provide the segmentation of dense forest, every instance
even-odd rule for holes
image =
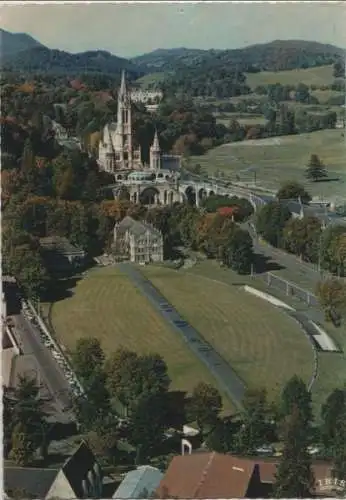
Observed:
[[[204,50],[183,48],[177,49],[160,49],[131,59],[136,65],[151,71],[175,71],[184,67],[220,67],[237,66],[243,71],[258,71],[263,70],[272,71],[287,70],[299,68],[305,68],[331,64],[342,59],[346,53],[343,49],[330,45],[300,40],[278,40],[268,43],[254,45],[240,49],[216,50]]]

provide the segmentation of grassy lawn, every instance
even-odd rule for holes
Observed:
[[[268,303],[245,292],[239,286],[219,282],[202,275],[201,270],[209,268],[210,276],[215,276],[216,264],[213,268],[209,261],[199,263],[188,272],[150,266],[141,270],[177,309],[204,337],[226,359],[250,388],[266,387],[270,398],[275,398],[281,390],[284,383],[297,372],[304,380],[309,381],[312,373],[313,359],[311,345],[295,322],[281,311]],[[232,284],[237,285],[250,279],[237,276],[237,281]],[[222,274],[223,270],[218,270]]]
[[[335,328],[329,323],[321,322],[323,327],[339,345],[344,352],[338,353],[332,353],[322,352],[318,354],[319,372],[319,376],[313,387],[312,395],[314,408],[317,416],[319,414],[321,405],[329,394],[337,387],[341,388],[344,387],[346,376],[346,326],[345,322],[340,328]],[[276,289],[267,287],[261,278],[251,278],[247,276],[241,277],[231,270],[227,269],[223,269],[214,261],[206,260],[198,264],[189,270],[189,273],[202,277],[219,281],[231,286],[240,282],[247,284],[275,296],[299,310],[307,312],[308,306],[300,302],[290,298],[279,292]],[[304,285],[294,277],[294,281],[299,284]],[[310,366],[310,357],[307,357],[308,365]]]
[[[275,72],[263,71],[256,73],[246,73],[247,83],[251,88],[261,85],[265,85],[279,83],[289,85],[296,85],[299,83],[303,83],[307,85],[328,85],[334,82],[333,71],[333,65],[328,65],[319,67]]]
[[[313,195],[325,196],[336,195],[345,196],[346,190],[345,139],[342,135],[342,130],[335,130],[326,130],[293,136],[278,137],[253,141],[244,141],[237,143],[231,143],[220,146],[209,151],[203,156],[191,157],[191,162],[200,163],[208,172],[213,173],[217,170],[221,170],[233,180],[238,172],[241,181],[253,183],[253,174],[249,173],[242,174],[241,171],[251,166],[257,166],[257,184],[276,190],[283,181],[290,180],[296,180],[304,184]],[[317,154],[326,165],[330,177],[340,179],[336,182],[310,183],[305,180],[305,171],[307,163],[312,153]]]
[[[67,349],[72,350],[77,340],[82,337],[96,337],[100,339],[103,349],[108,355],[121,346],[140,353],[156,352],[163,356],[168,366],[170,376],[172,380],[172,389],[190,391],[198,382],[203,381],[217,386],[217,382],[207,369],[189,349],[177,333],[173,331],[159,315],[146,298],[132,285],[131,281],[116,268],[104,268],[90,271],[86,277],[78,282],[69,297],[54,303],[52,307],[51,320],[57,338]],[[233,410],[231,402],[223,394],[225,410]]]

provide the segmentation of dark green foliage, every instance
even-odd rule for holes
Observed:
[[[219,414],[222,408],[222,399],[217,389],[201,381],[194,389],[189,404],[189,413],[191,421],[196,421],[198,426],[202,433],[214,427],[217,423]]]
[[[254,260],[253,246],[251,237],[248,231],[239,228],[235,228],[231,233],[229,238],[223,249],[223,263],[240,274],[245,274],[250,273],[252,264]]]
[[[95,370],[98,371],[102,369],[105,358],[99,339],[95,338],[80,338],[77,342],[74,352],[72,354],[72,359],[77,376],[81,377],[81,379],[86,380],[92,376]]]
[[[165,394],[143,394],[133,405],[131,409],[130,442],[136,447],[137,453],[136,461],[137,465],[143,464],[153,453],[159,447],[163,440],[167,419],[167,402]]]
[[[302,185],[295,181],[288,181],[282,185],[276,195],[279,200],[300,199],[302,203],[306,204],[311,201],[311,197],[309,193],[305,189]]]
[[[121,70],[125,69],[130,73],[137,77],[142,76],[143,72],[138,69],[135,65],[128,60],[114,55],[108,52],[99,50],[85,52],[78,54],[73,54],[60,50],[50,49],[43,47],[36,47],[13,54],[5,58],[4,62],[6,69],[16,70],[20,69],[21,71],[38,73],[42,72],[51,74],[70,75],[76,76],[80,73],[98,73],[106,75],[120,74]]]
[[[242,425],[235,438],[235,450],[239,453],[246,455],[251,455],[256,454],[256,449],[268,443],[269,433],[270,428],[269,421],[270,413],[265,390],[253,391],[248,390],[244,398],[244,409],[242,415]]]
[[[344,60],[342,59],[334,63],[333,70],[333,74],[334,78],[345,78],[345,67]]]
[[[322,438],[325,450],[329,452],[334,449],[336,443],[339,439],[340,434],[338,430],[341,420],[345,414],[346,404],[346,395],[345,390],[335,389],[328,397],[322,406],[321,413],[322,421],[321,430]],[[344,438],[346,444],[346,435],[345,433]]]
[[[344,404],[343,412],[340,414],[336,420],[336,426],[335,433],[333,441],[332,449],[333,463],[333,476],[339,480],[343,482],[344,487],[342,492],[344,495],[346,488],[345,489],[346,473],[346,405]]]
[[[277,71],[319,66],[339,61],[343,54],[343,50],[337,47],[314,42],[298,40],[277,40],[269,43],[249,46],[241,49],[225,50],[207,50],[180,48],[176,49],[160,49],[134,58],[133,62],[140,67],[147,68],[153,71],[171,71],[179,67],[190,67],[196,65],[207,68],[213,65],[222,67],[236,64],[244,71],[253,72],[258,70]]]
[[[308,424],[312,419],[311,395],[307,389],[305,384],[302,379],[295,375],[289,380],[283,390],[282,395],[282,404],[281,409],[284,416],[292,415],[295,407],[298,407],[301,417],[302,421]]]
[[[257,214],[256,225],[257,230],[260,235],[273,246],[279,247],[283,236],[283,230],[287,221],[290,219],[291,215],[287,207],[279,202],[273,201],[265,205]]]
[[[36,449],[43,444],[47,436],[47,426],[44,419],[43,402],[39,396],[39,389],[35,381],[24,376],[20,376],[17,387],[13,392],[5,391],[3,396],[4,410],[4,423],[6,424],[5,441],[5,452],[6,456],[10,451],[10,457],[20,465],[27,465],[31,460]]]
[[[167,366],[162,358],[155,353],[143,356],[139,356],[134,352],[120,348],[107,360],[106,366],[107,382],[109,390],[112,396],[117,398],[124,406],[128,408],[141,397],[162,394],[166,393],[170,384],[170,380],[168,375]]]
[[[308,179],[316,182],[324,179],[328,177],[328,175],[326,169],[324,165],[317,155],[313,154],[312,154],[309,161],[306,171],[306,176]]]
[[[297,405],[292,409],[292,413],[286,417],[284,436],[284,449],[279,463],[274,486],[274,498],[306,498],[310,497],[313,491],[314,479],[311,469],[311,458],[307,450],[309,443],[307,429],[308,423],[302,419],[302,415]]]

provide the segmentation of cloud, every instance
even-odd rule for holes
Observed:
[[[133,4],[105,4],[98,2],[87,4],[80,2],[80,4],[58,4],[3,5],[1,9],[1,23],[3,28],[13,32],[26,32],[50,48],[57,48],[74,52],[99,49],[107,50],[118,55],[129,57],[160,48],[184,47],[203,48],[236,48],[251,44],[267,42],[276,39],[297,39],[314,40],[346,47],[346,6],[344,2],[334,3],[263,3],[259,4],[249,3],[176,3],[162,2],[158,4],[137,3]]]

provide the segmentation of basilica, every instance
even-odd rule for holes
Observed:
[[[123,179],[126,172],[143,171],[157,172],[162,170],[171,172],[180,170],[180,156],[162,154],[160,147],[157,131],[155,132],[152,145],[150,149],[150,158],[149,165],[145,165],[142,161],[141,154],[141,146],[134,144],[132,124],[132,93],[127,89],[125,74],[123,70],[121,80],[121,85],[118,94],[118,100],[117,119],[116,123],[108,123],[103,129],[102,139],[99,144],[98,162],[100,167],[107,172],[115,174],[115,178]]]

